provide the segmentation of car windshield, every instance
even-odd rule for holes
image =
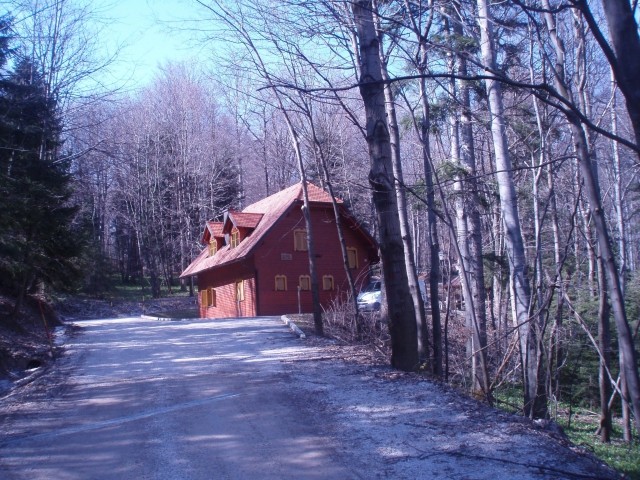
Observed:
[[[381,282],[379,281],[373,281],[375,282],[371,282],[364,287],[361,291],[361,293],[378,291],[381,290]]]

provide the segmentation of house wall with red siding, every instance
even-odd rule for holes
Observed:
[[[202,305],[202,298],[200,294],[198,299],[201,318],[220,318],[256,316],[257,294],[256,288],[255,273],[251,259],[244,262],[240,262],[220,268],[214,271],[206,271],[198,276],[198,286],[200,291],[214,287],[216,299],[215,306]],[[244,301],[236,301],[236,283],[239,279],[244,281]]]
[[[277,315],[298,312],[298,295],[297,288],[300,275],[309,275],[308,251],[294,251],[294,230],[305,229],[305,222],[299,205],[295,205],[287,214],[276,223],[254,254],[258,288],[258,315]],[[325,308],[329,307],[333,299],[338,298],[346,299],[348,283],[343,264],[343,260],[333,212],[331,205],[311,208],[311,215],[321,304]],[[347,247],[357,248],[358,268],[352,270],[353,277],[359,287],[368,280],[369,267],[376,254],[360,233],[343,226]],[[311,291],[301,291],[301,306],[303,312],[308,313],[313,311]],[[275,291],[275,275],[287,275],[287,291]],[[323,291],[323,275],[333,275],[335,287],[333,291]]]
[[[244,300],[237,302],[236,295],[236,283],[222,285],[214,288],[216,295],[216,305],[207,307],[200,304],[200,318],[220,318],[243,317],[249,317],[256,316],[256,297],[255,278],[244,279]]]

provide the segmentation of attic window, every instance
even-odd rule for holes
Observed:
[[[209,244],[209,256],[212,256],[216,254],[217,250],[217,242],[213,237]]]
[[[307,233],[305,229],[295,229],[294,232],[294,251],[308,251],[307,240]]]
[[[240,242],[239,230],[235,227],[231,232],[230,247],[233,248],[237,247]]]
[[[287,289],[287,279],[286,275],[276,275],[275,278],[275,291],[286,291]]]
[[[307,291],[311,289],[310,275],[301,275],[299,278],[299,289],[302,291]]]

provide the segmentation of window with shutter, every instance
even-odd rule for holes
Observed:
[[[308,251],[307,244],[307,234],[305,229],[295,229],[294,232],[294,251]]]
[[[230,244],[230,248],[234,248],[237,247],[240,242],[239,236],[239,232],[237,228],[234,228],[231,233]]]
[[[208,292],[206,289],[200,291],[200,303],[202,307],[207,307],[208,305]]]
[[[347,247],[347,249],[348,265],[350,269],[354,269],[358,268],[358,262],[357,249],[354,247]]]
[[[236,301],[239,302],[244,301],[245,297],[244,293],[244,281],[242,280],[238,280],[240,281],[236,281],[235,285],[236,295]]]
[[[276,275],[275,278],[275,290],[278,291],[286,291],[287,289],[287,279],[286,275]]]
[[[328,291],[334,290],[334,277],[331,275],[326,275],[324,276],[323,277],[323,290]]]
[[[311,289],[310,276],[308,275],[301,275],[299,278],[299,287],[301,291],[307,291]]]

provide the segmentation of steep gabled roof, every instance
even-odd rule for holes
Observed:
[[[228,245],[218,250],[214,256],[210,256],[206,247],[181,275],[181,278],[191,276],[212,268],[242,260],[251,254],[260,241],[293,204],[303,199],[302,183],[298,183],[288,188],[248,206],[241,212],[229,212],[229,216],[248,225],[255,225],[253,232],[236,247],[232,248]],[[319,203],[331,203],[331,197],[326,191],[308,182],[307,187],[310,202]]]
[[[223,236],[222,230],[223,228],[223,223],[214,221],[207,221],[201,240],[201,243],[206,245],[210,242],[212,237],[219,237]]]
[[[236,211],[229,210],[226,215],[223,230],[224,233],[228,233],[230,230],[228,222],[231,222],[235,227],[255,229],[259,223],[263,216],[263,213],[248,213]]]

